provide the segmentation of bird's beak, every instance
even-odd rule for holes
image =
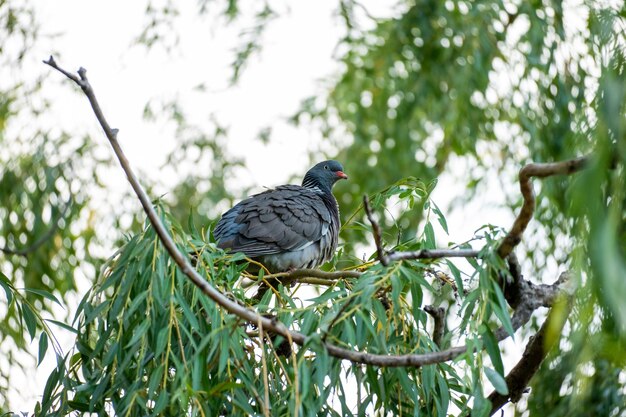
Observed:
[[[340,171],[336,171],[336,176],[342,179],[348,179],[348,177],[344,172]]]

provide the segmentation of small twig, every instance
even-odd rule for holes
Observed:
[[[378,223],[374,220],[368,196],[364,194],[363,199],[364,208],[368,219],[372,226],[374,239],[377,250],[377,256],[380,262],[383,266],[387,266],[389,262],[385,254],[382,243],[381,235],[381,231]]]
[[[435,344],[441,349],[441,343],[443,339],[445,328],[445,321],[446,309],[443,307],[435,307],[431,305],[424,306],[424,311],[433,317],[434,322],[433,331],[433,335],[432,339]]]
[[[556,175],[569,175],[585,168],[589,160],[589,156],[553,163],[532,163],[525,166],[520,170],[519,175],[520,190],[523,198],[523,204],[520,212],[515,220],[511,229],[501,243],[498,249],[498,253],[501,258],[505,259],[521,241],[522,236],[532,218],[535,208],[535,196],[531,180],[532,177],[543,178]]]
[[[56,232],[60,226],[60,221],[65,218],[67,211],[71,205],[71,195],[70,197],[59,214],[45,234],[38,239],[26,248],[21,248],[13,249],[6,247],[0,247],[0,251],[8,255],[14,255],[21,256],[25,257],[34,252],[53,236]]]

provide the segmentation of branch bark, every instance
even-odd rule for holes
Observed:
[[[505,259],[521,241],[522,236],[534,214],[535,206],[535,196],[531,180],[534,177],[539,178],[543,178],[556,175],[569,175],[583,169],[588,163],[590,156],[585,156],[565,161],[550,163],[532,163],[525,166],[520,170],[519,175],[520,190],[523,198],[523,205],[511,229],[505,237],[498,248],[498,253],[501,258]]]
[[[544,359],[550,351],[559,341],[559,337],[555,337],[555,335],[560,335],[571,307],[571,300],[565,299],[563,302],[567,304],[566,308],[567,312],[564,315],[562,310],[557,309],[558,314],[554,314],[554,310],[552,310],[537,333],[531,337],[526,347],[520,360],[512,370],[508,374],[505,379],[509,391],[509,395],[503,395],[494,390],[488,397],[492,405],[492,409],[490,415],[493,415],[509,401],[516,403],[521,397],[533,376],[535,375]]]
[[[443,338],[445,329],[445,321],[446,309],[443,307],[435,307],[431,305],[424,306],[424,311],[433,317],[433,334],[432,339],[435,344],[441,349],[441,342]]]

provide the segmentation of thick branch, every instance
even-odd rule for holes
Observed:
[[[117,129],[112,129],[107,122],[102,112],[92,88],[86,76],[86,70],[82,68],[78,70],[78,77],[58,67],[54,60],[51,56],[45,63],[63,74],[78,84],[86,96],[128,179],[161,242],[170,256],[192,283],[198,287],[201,291],[228,312],[235,315],[268,331],[274,332],[301,346],[306,343],[307,335],[296,331],[291,331],[282,323],[276,320],[265,317],[250,309],[237,303],[215,288],[200,275],[195,270],[184,255],[179,250],[154,209],[148,196],[140,184],[117,140]],[[415,367],[447,361],[453,359],[467,351],[467,346],[461,346],[443,351],[420,354],[392,355],[372,354],[341,348],[328,342],[323,344],[329,354],[337,358],[374,366],[395,367],[410,366]]]
[[[589,157],[588,156],[554,163],[532,163],[525,166],[520,170],[519,175],[520,190],[523,198],[523,204],[520,212],[515,220],[511,229],[501,243],[498,249],[498,253],[501,258],[505,259],[521,241],[522,236],[532,218],[535,208],[535,196],[531,180],[532,177],[543,178],[556,175],[569,175],[579,171],[587,165]]]
[[[550,332],[550,335],[560,335],[565,323],[568,314],[562,314],[560,308],[558,314],[551,314],[547,317],[539,331],[535,335],[531,337],[520,360],[514,368],[510,371],[505,380],[509,391],[508,395],[499,394],[497,391],[493,391],[488,398],[492,405],[491,415],[494,414],[509,401],[516,403],[520,399],[530,380],[535,375],[543,361],[549,352],[559,340],[559,337],[547,337],[546,333]],[[563,301],[568,304],[567,310],[571,307],[568,299]]]

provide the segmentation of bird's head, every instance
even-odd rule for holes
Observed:
[[[303,186],[318,187],[325,191],[330,191],[335,182],[341,179],[348,179],[348,176],[343,172],[343,168],[341,164],[334,160],[328,160],[319,163],[312,167],[306,174],[302,183]]]

